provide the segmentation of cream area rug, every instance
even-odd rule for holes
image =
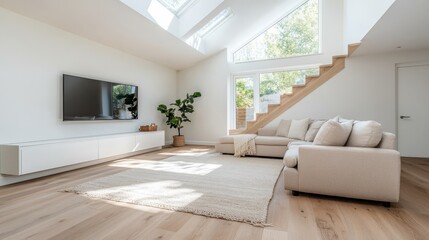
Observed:
[[[98,198],[190,213],[229,220],[244,222],[263,227],[266,223],[268,205],[272,197],[275,184],[283,167],[282,160],[249,157],[241,158],[215,153],[198,156],[174,156],[161,161],[138,160],[131,164],[133,168],[119,173],[98,179],[63,190],[80,194],[93,198]]]

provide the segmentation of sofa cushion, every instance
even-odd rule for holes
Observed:
[[[289,142],[288,147],[289,148],[301,146],[306,145],[313,145],[313,143],[312,142],[302,141],[296,140],[298,141],[293,141]]]
[[[376,147],[380,143],[383,133],[381,124],[375,121],[358,121],[354,123],[351,133],[347,142],[347,146],[358,147]]]
[[[286,152],[284,156],[283,161],[284,165],[290,168],[293,168],[297,166],[298,164],[298,155],[299,147],[297,146],[295,147],[289,148]]]
[[[288,138],[296,139],[300,140],[304,140],[306,132],[307,132],[310,121],[309,117],[305,119],[299,120],[292,120],[288,135]]]
[[[257,136],[255,139],[256,146],[257,145],[264,145],[283,146],[287,146],[290,141],[292,141],[292,139],[287,138],[283,137],[271,136]]]
[[[305,136],[304,140],[310,142],[314,141],[315,137],[316,136],[318,132],[321,127],[326,121],[322,120],[316,120],[311,123],[309,128]]]
[[[343,146],[345,145],[350,134],[353,126],[353,121],[348,121],[341,123],[334,120],[329,120],[324,123],[318,132],[315,138],[313,143],[316,145],[337,146]]]
[[[277,136],[288,137],[288,135],[292,120],[290,120],[282,119],[279,124],[275,135]]]

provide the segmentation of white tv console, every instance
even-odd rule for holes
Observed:
[[[0,145],[0,174],[19,176],[77,164],[94,162],[94,164],[99,163],[101,159],[113,160],[116,157],[134,153],[137,154],[144,151],[160,149],[165,143],[165,135],[164,131],[157,131],[153,132],[142,132],[119,134],[92,137],[65,139],[59,140],[31,142]]]

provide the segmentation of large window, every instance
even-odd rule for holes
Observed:
[[[281,95],[293,92],[292,91],[292,86],[296,84],[305,84],[305,76],[310,75],[315,75],[319,74],[319,70],[316,67],[315,69],[293,70],[288,71],[270,72],[258,73],[234,77],[234,121],[235,129],[239,129],[246,128],[246,122],[255,119],[255,113],[263,113],[268,111],[268,105],[280,103]]]
[[[236,63],[260,60],[283,58],[287,57],[305,55],[315,54],[319,52],[319,13],[318,0],[308,0],[294,11],[240,49],[234,53],[234,62]]]

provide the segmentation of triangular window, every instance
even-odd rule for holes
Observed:
[[[247,62],[261,60],[274,59],[314,54],[319,53],[319,7],[318,0],[308,0],[281,20],[234,53],[234,63]]]

